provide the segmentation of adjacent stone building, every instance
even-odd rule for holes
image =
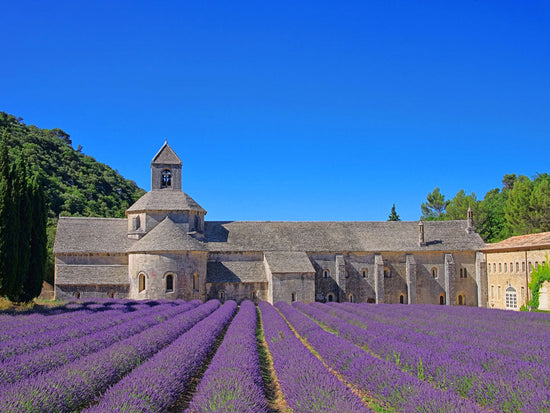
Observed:
[[[488,244],[483,250],[486,257],[489,290],[488,299],[488,304],[490,308],[518,310],[530,300],[530,291],[528,285],[531,280],[530,274],[534,268],[547,261],[550,254],[550,232],[511,237],[498,243]],[[543,306],[547,305],[547,286],[544,286],[541,294]]]
[[[340,301],[384,303],[421,303],[455,305],[485,306],[487,294],[485,257],[481,251],[485,245],[474,229],[470,210],[466,220],[433,222],[341,222],[205,221],[206,211],[182,190],[182,162],[166,142],[151,162],[151,190],[127,210],[126,219],[60,217],[54,247],[55,261],[55,290],[57,298],[75,297],[128,297],[136,299],[181,298],[185,300],[217,298],[221,299],[283,301]]]

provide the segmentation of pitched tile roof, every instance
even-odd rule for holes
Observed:
[[[349,252],[358,251],[375,252],[394,251],[398,252],[433,251],[477,251],[482,249],[485,245],[478,233],[466,233],[467,221],[451,221],[425,222],[424,226],[426,246],[420,247],[418,241],[418,222],[337,222],[283,222],[261,221],[256,222],[244,221],[205,221],[205,240],[210,251],[293,251],[316,252]]]
[[[188,224],[177,224],[168,217],[167,217],[142,238],[131,246],[128,250],[129,253],[144,252],[165,252],[188,251],[208,251],[203,243],[196,240],[188,234]]]
[[[216,261],[216,262],[207,262],[207,283],[219,283],[232,282],[236,283],[243,282],[267,282],[267,278],[265,272],[265,267],[263,261]]]
[[[305,252],[285,251],[265,251],[265,257],[272,273],[316,273],[310,260]]]
[[[182,161],[176,154],[170,146],[169,146],[166,141],[158,152],[153,159],[151,164],[171,164],[182,165]]]
[[[73,217],[60,217],[58,223],[56,236],[53,251],[55,253],[126,253],[127,249],[136,241],[127,238],[127,234],[128,226],[127,219],[109,218]]]
[[[55,285],[85,285],[89,284],[98,285],[115,285],[128,284],[128,265],[62,265],[58,264],[56,270]]]
[[[145,194],[134,203],[126,212],[159,211],[196,211],[206,213],[206,211],[195,201],[188,195],[182,191],[176,190],[171,190],[160,189],[150,191]]]
[[[550,232],[543,232],[545,233],[530,234],[512,237],[497,243],[487,244],[483,250],[487,252],[494,251],[503,250],[526,249],[530,249],[546,247],[550,247]]]

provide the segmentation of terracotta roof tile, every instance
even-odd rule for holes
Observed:
[[[507,250],[512,249],[524,249],[544,247],[550,247],[550,232],[543,232],[545,233],[529,234],[512,237],[497,243],[487,244],[483,250],[486,251]]]

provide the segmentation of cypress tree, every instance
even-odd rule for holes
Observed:
[[[12,229],[15,212],[13,207],[12,198],[10,167],[7,142],[8,134],[4,129],[0,143],[0,295],[4,296],[8,295],[12,277],[13,255]]]
[[[30,195],[32,222],[30,234],[30,257],[28,271],[28,275],[25,280],[23,286],[23,295],[22,299],[27,302],[38,296],[41,291],[46,269],[47,253],[47,234],[46,230],[47,222],[47,212],[44,193],[38,181],[38,177],[35,175],[28,186]]]

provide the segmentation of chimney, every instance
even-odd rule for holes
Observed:
[[[425,240],[424,225],[422,220],[420,220],[418,226],[419,224],[419,246],[421,247],[426,246]]]

